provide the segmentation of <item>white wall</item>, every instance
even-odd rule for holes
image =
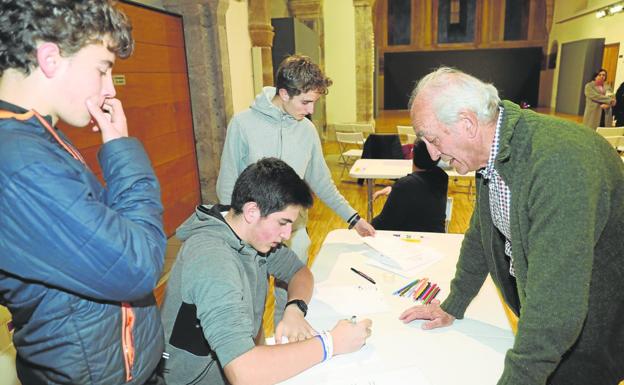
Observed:
[[[271,18],[277,18],[288,17],[290,16],[289,11],[287,5],[287,0],[268,0],[270,1],[271,13]]]
[[[571,4],[564,1],[555,1],[553,20],[548,47],[556,40],[558,44],[558,50],[557,67],[554,71],[551,101],[551,106],[555,106],[557,89],[558,71],[560,66],[561,44],[578,40],[593,38],[605,38],[605,44],[620,43],[620,49],[614,86],[616,89],[624,80],[624,60],[622,56],[624,52],[624,12],[599,19],[595,18],[595,10],[613,3],[613,0],[589,0],[583,1],[575,0]],[[577,3],[586,3],[584,7]]]
[[[254,98],[252,65],[251,52],[251,42],[248,30],[248,6],[247,1],[230,1],[229,6],[226,12],[226,28],[231,81],[232,92],[233,112],[237,113],[249,107]]]
[[[354,9],[352,0],[325,0],[323,6],[324,19],[325,69],[326,74],[333,80],[333,85],[329,88],[329,93],[326,98],[327,124],[342,122],[354,122],[356,115],[356,105],[355,40]]]

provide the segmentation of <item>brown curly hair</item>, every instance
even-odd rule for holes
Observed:
[[[36,67],[36,48],[38,43],[42,41],[58,44],[62,55],[67,56],[74,54],[87,45],[95,43],[104,43],[105,38],[109,50],[121,58],[127,58],[132,52],[134,43],[131,33],[132,28],[125,14],[115,8],[113,0],[0,0],[0,75],[6,70],[12,68],[19,70],[27,75]]]
[[[316,91],[322,94],[327,94],[328,87],[332,85],[332,80],[324,75],[318,65],[312,62],[309,57],[302,55],[292,55],[282,61],[276,73],[275,85],[277,89],[285,89],[290,97],[311,91]]]

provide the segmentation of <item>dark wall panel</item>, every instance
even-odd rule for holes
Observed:
[[[410,93],[418,80],[433,70],[443,65],[454,67],[493,84],[498,89],[500,97],[519,103],[523,100],[533,106],[537,106],[541,62],[542,54],[541,48],[497,49],[467,50],[412,52],[384,53],[384,109],[406,109]]]
[[[275,32],[272,49],[273,74],[275,74],[279,65],[283,59],[290,55],[297,53],[295,45],[295,33],[294,18],[274,18],[270,20]]]

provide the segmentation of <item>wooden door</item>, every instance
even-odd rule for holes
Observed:
[[[117,98],[121,99],[128,122],[129,134],[142,142],[150,158],[161,186],[164,209],[164,225],[167,236],[172,236],[176,229],[191,213],[200,200],[200,192],[185,51],[182,17],[144,6],[128,2],[117,4],[132,21],[135,46],[134,54],[126,60],[117,60],[113,69],[113,76],[116,83]],[[78,129],[58,124],[79,149],[94,172],[101,177],[101,171],[97,163],[96,154],[101,144],[101,136],[87,128]]]
[[[619,49],[619,43],[615,43],[613,44],[608,44],[604,46],[603,54],[602,67],[607,70],[607,76],[606,83],[610,85],[615,92],[614,84],[618,61]]]

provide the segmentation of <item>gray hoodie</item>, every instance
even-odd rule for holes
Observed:
[[[167,384],[226,384],[221,368],[254,347],[254,339],[261,328],[268,283],[267,276],[272,275],[286,283],[304,266],[288,248],[281,247],[265,255],[259,253],[247,243],[239,239],[222,217],[221,210],[228,210],[223,206],[205,206],[197,208],[195,213],[178,228],[176,236],[184,241],[172,269],[162,310],[162,318],[165,331],[166,353],[170,354],[165,364],[165,377]]]
[[[220,169],[216,187],[219,200],[222,204],[229,204],[236,179],[248,165],[264,157],[276,157],[284,161],[294,169],[300,177],[306,181],[317,196],[338,215],[346,221],[356,212],[336,188],[323,156],[321,142],[313,123],[306,118],[299,121],[281,110],[271,102],[277,90],[273,87],[265,87],[262,93],[258,94],[254,102],[250,108],[235,115],[229,123],[222,155]]]

